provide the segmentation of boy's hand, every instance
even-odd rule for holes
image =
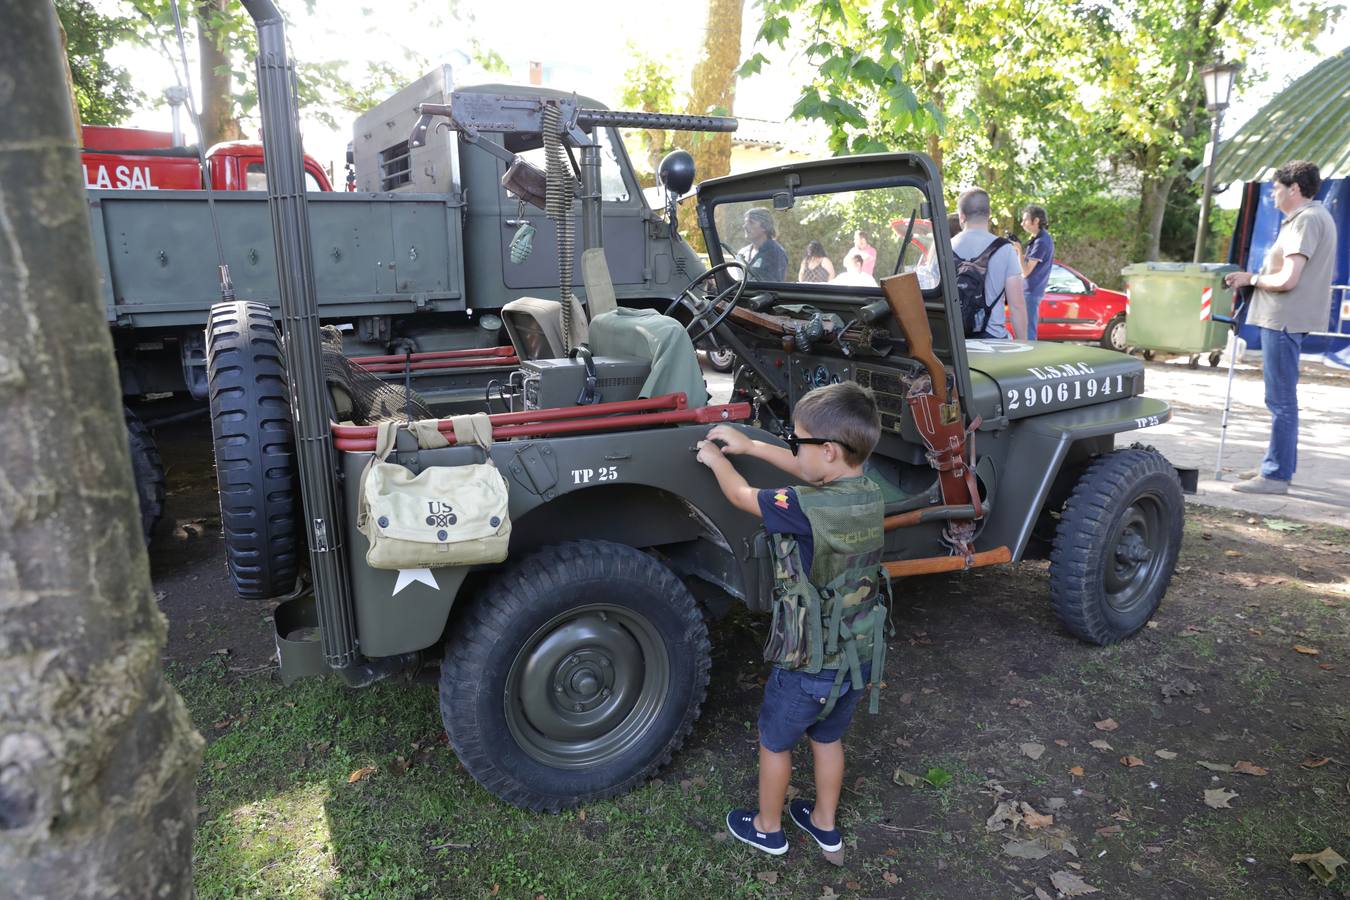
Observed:
[[[728,425],[723,424],[712,427],[707,436],[708,441],[718,441],[723,445],[719,449],[721,453],[735,455],[749,453],[752,445],[752,440],[740,431]]]
[[[712,439],[700,441],[697,445],[697,461],[711,468],[717,460],[721,460],[725,459],[722,449],[716,444]]]

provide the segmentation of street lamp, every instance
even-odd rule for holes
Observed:
[[[1200,73],[1206,96],[1206,107],[1211,113],[1211,137],[1206,149],[1204,162],[1206,169],[1194,258],[1194,263],[1200,263],[1203,259],[1208,226],[1209,214],[1214,178],[1214,164],[1216,160],[1222,114],[1229,104],[1232,87],[1240,66],[1232,63],[1216,62],[1201,68]]]

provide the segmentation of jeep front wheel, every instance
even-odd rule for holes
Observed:
[[[479,595],[447,641],[440,682],[440,707],[451,744],[471,775],[500,799],[529,809],[553,811],[625,792],[647,780],[682,745],[699,713],[709,679],[710,647],[706,627],[694,597],[672,572],[648,555],[625,545],[584,540],[546,548],[509,567]]]
[[[1057,616],[1066,629],[1083,640],[1104,646],[1121,640],[1142,629],[1161,603],[1176,564],[1183,530],[1183,500],[1180,483],[1172,466],[1153,449],[1134,448],[1110,453],[1098,458],[1083,472],[1063,508],[1051,556],[1050,573],[1051,597]]]

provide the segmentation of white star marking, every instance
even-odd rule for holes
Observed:
[[[434,589],[439,590],[439,586],[430,568],[418,568],[414,569],[399,569],[397,579],[391,596],[396,595],[406,587],[415,582],[420,582]]]

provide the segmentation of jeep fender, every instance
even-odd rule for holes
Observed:
[[[1171,416],[1170,404],[1158,399],[1135,396],[1092,406],[1077,408],[1016,421],[1006,431],[1010,445],[1002,457],[1018,466],[1015,476],[1000,479],[1001,494],[980,537],[979,546],[985,548],[1006,544],[1011,550],[1014,561],[1020,560],[1057,477],[1072,451],[1094,456],[1112,449],[1114,435],[1167,422]]]

